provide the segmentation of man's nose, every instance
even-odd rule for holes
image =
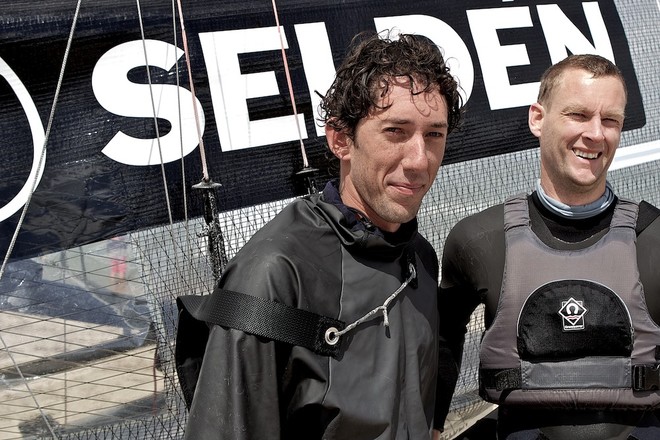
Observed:
[[[412,136],[406,144],[402,164],[405,169],[426,169],[428,165],[428,159],[425,137],[420,133]]]
[[[587,126],[584,132],[584,136],[594,142],[600,142],[604,139],[603,124],[602,119],[598,116],[594,116],[587,122]]]

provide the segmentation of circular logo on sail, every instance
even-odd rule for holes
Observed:
[[[45,131],[36,107],[32,98],[21,80],[4,60],[0,57],[0,76],[4,78],[12,89],[21,105],[29,123],[31,133],[33,142],[33,160],[30,173],[25,183],[17,194],[5,205],[0,208],[0,221],[3,221],[18,211],[27,202],[33,187],[36,187],[42,176],[45,163]]]

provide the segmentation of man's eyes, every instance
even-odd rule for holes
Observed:
[[[398,127],[386,127],[384,130],[385,132],[399,134],[404,134],[404,130],[402,128]],[[441,138],[445,136],[445,133],[442,131],[432,131],[425,134],[428,137]]]
[[[601,123],[608,125],[615,125],[619,126],[622,125],[622,121],[618,118],[614,117],[605,117],[601,119]],[[571,118],[578,120],[587,120],[591,117],[583,113],[577,112],[570,112],[566,114]]]
[[[609,125],[621,126],[622,125],[622,121],[617,118],[605,118],[604,117],[603,122]]]

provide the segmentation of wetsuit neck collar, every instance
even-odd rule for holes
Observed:
[[[537,182],[536,188],[539,200],[544,207],[550,211],[564,218],[581,219],[593,217],[605,211],[611,205],[615,198],[610,182],[606,182],[606,188],[604,193],[600,198],[593,202],[585,205],[581,205],[573,206],[565,204],[550,197],[546,194],[542,187],[539,179]]]

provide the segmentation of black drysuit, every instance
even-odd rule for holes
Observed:
[[[313,195],[296,200],[253,236],[228,265],[219,282],[221,288],[262,297],[343,321],[350,324],[381,304],[401,286],[409,271],[409,260],[416,266],[416,277],[388,307],[389,327],[383,327],[383,314],[375,315],[345,335],[340,355],[336,358],[318,355],[304,348],[264,339],[234,329],[212,326],[185,434],[188,440],[219,439],[353,439],[428,439],[434,415],[438,356],[439,350],[437,298],[438,263],[435,251],[417,231],[416,219],[404,225],[394,234],[382,233],[359,214],[341,204],[335,183],[330,183],[321,195]]]

